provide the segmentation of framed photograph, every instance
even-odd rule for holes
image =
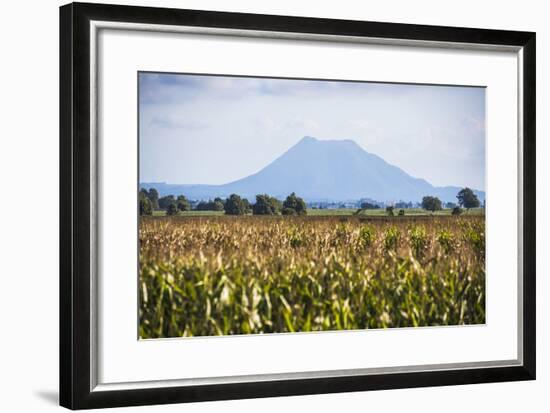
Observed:
[[[76,409],[523,380],[535,379],[535,33],[510,31],[172,9],[73,3],[60,8],[60,222],[60,405]]]

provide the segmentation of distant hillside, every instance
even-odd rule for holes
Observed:
[[[368,198],[385,202],[400,201],[420,201],[424,195],[435,195],[445,202],[456,202],[456,194],[462,188],[450,186],[436,188],[423,179],[412,177],[399,168],[388,163],[381,158],[364,150],[352,140],[320,140],[310,137],[305,137],[278,158],[258,172],[236,181],[221,185],[183,185],[160,183],[142,183],[141,187],[146,188],[155,187],[161,195],[169,194],[184,195],[191,199],[210,199],[218,196],[222,198],[235,193],[252,200],[256,194],[266,193],[279,198],[285,197],[292,192],[296,192],[307,201],[341,201]],[[485,197],[485,192],[475,191],[482,202]]]

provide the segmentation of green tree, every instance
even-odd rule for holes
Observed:
[[[480,202],[473,190],[467,187],[459,191],[456,197],[457,197],[459,205],[467,209],[480,207]]]
[[[176,200],[174,196],[172,195],[169,195],[159,198],[158,202],[159,206],[160,209],[167,210],[170,204],[176,204]]]
[[[456,216],[460,215],[463,212],[461,208],[457,206],[455,206],[452,211],[452,215],[456,215]]]
[[[290,208],[283,207],[282,212],[281,210],[282,215],[297,215],[296,211],[294,209]]]
[[[293,191],[285,200],[282,205],[283,209],[290,209],[294,210],[297,215],[305,215],[307,212],[306,208],[306,204],[303,199],[298,197]]]
[[[246,205],[242,198],[236,194],[231,194],[226,200],[224,206],[225,214],[230,215],[242,215],[246,214]]]
[[[159,195],[158,191],[154,188],[150,188],[148,192],[148,197],[151,202],[152,208],[155,209],[159,209]]]
[[[251,213],[252,213],[252,206],[247,198],[243,198],[242,201],[244,206],[245,212],[246,214]]]
[[[191,206],[190,203],[186,197],[182,195],[179,195],[177,199],[177,207],[179,211],[189,211],[191,210]]]
[[[148,216],[152,215],[153,211],[152,207],[151,202],[147,196],[141,193],[140,192],[139,199],[139,212],[140,216],[148,215]]]
[[[212,210],[217,211],[223,211],[224,209],[224,202],[221,198],[217,198],[211,203]]]
[[[210,203],[206,201],[201,201],[196,205],[195,209],[198,211],[208,211],[210,206]]]
[[[213,202],[212,200],[206,201],[202,201],[197,204],[196,209],[196,210],[203,211],[223,211],[224,209],[224,204],[223,200],[220,199],[222,198],[216,198]]]
[[[394,216],[394,207],[392,206],[387,206],[386,209],[386,213],[387,211],[388,216]]]
[[[168,205],[166,213],[169,216],[173,216],[178,214],[178,209],[175,203],[172,203]]]
[[[432,196],[424,196],[422,200],[422,208],[432,212],[443,209],[442,208],[442,204],[440,199],[436,197]]]
[[[223,211],[224,209],[224,201],[222,198],[218,197],[216,197],[212,203],[211,207],[212,205],[213,210],[218,211]],[[243,200],[244,202],[244,199]]]
[[[270,196],[266,194],[262,194],[260,195],[256,195],[256,203],[252,206],[252,211],[254,215],[276,215],[280,213],[282,208],[281,202],[275,198]]]

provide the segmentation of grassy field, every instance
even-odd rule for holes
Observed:
[[[148,217],[140,219],[140,337],[145,338],[378,328],[472,324],[485,323],[485,219],[482,215],[406,217],[310,216],[305,217],[209,216]]]

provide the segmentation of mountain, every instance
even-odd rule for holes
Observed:
[[[452,186],[442,187],[434,187],[424,179],[414,178],[399,168],[388,163],[378,156],[367,152],[352,140],[320,140],[310,137],[304,137],[300,141],[271,163],[256,173],[235,181],[221,185],[181,185],[161,183],[141,183],[142,188],[155,187],[161,195],[171,194],[184,195],[191,199],[211,199],[215,197],[226,197],[234,192],[253,201],[256,194],[266,193],[281,199],[294,191],[307,201],[342,201],[368,198],[383,202],[394,201],[420,201],[424,195],[438,196],[442,201],[456,202],[456,194],[461,188]],[[485,197],[485,192],[475,191],[482,202]]]

